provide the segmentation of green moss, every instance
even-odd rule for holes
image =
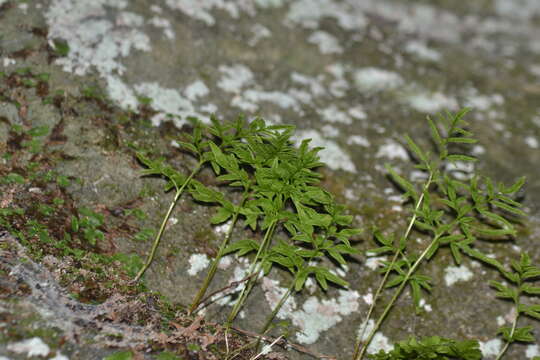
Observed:
[[[57,349],[63,334],[61,330],[55,327],[47,325],[41,317],[36,313],[27,311],[26,309],[21,307],[16,303],[11,303],[8,307],[13,308],[14,312],[0,312],[0,319],[5,323],[11,325],[0,329],[0,343],[5,343],[24,340],[29,338],[36,337],[40,338],[51,347],[52,350]]]
[[[217,240],[215,233],[212,229],[213,228],[206,227],[206,228],[195,232],[193,236],[193,237],[195,244],[200,245],[209,245],[213,243]]]

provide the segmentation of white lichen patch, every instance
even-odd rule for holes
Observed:
[[[294,297],[289,297],[276,316],[282,319],[290,319],[301,331],[296,335],[298,343],[311,344],[316,342],[319,337],[321,332],[326,331],[340,322],[347,316],[358,310],[358,305],[359,295],[356,291],[340,290],[337,298],[330,298],[321,300],[314,296],[309,297],[299,310]],[[269,306],[274,309],[281,299],[283,295],[287,292],[287,288],[280,287],[278,281],[265,277],[262,281],[262,288]]]
[[[7,350],[19,354],[24,354],[28,357],[39,356],[45,357],[49,355],[50,349],[48,345],[44,343],[42,339],[38,337],[34,337],[29,339],[7,345]]]
[[[242,88],[252,83],[254,78],[252,71],[247,67],[243,65],[237,64],[238,65],[229,66],[223,65],[218,68],[223,74],[222,78],[218,81],[217,86],[227,92],[239,94]]]
[[[341,47],[337,38],[330,34],[324,31],[316,31],[310,35],[307,42],[317,45],[321,54],[338,54],[343,52],[343,48]]]
[[[533,358],[537,356],[540,356],[539,346],[536,344],[534,345],[529,345],[526,347],[525,356],[528,358]]]
[[[431,312],[432,310],[432,309],[431,305],[426,302],[424,298],[421,298],[419,304],[419,306],[425,310],[427,312]]]
[[[325,96],[326,92],[325,88],[322,83],[324,77],[320,76],[316,77],[312,77],[296,72],[292,72],[290,75],[291,81],[295,83],[300,84],[308,88],[313,96],[316,97]]]
[[[208,104],[203,105],[200,107],[200,111],[203,112],[210,114],[214,114],[217,113],[218,109],[218,107],[214,104],[210,103]]]
[[[513,323],[514,319],[515,320],[517,313],[516,315],[516,310],[513,306],[504,316],[504,320],[508,323]]]
[[[279,285],[279,281],[264,277],[262,281],[261,287],[264,292],[264,295],[267,302],[271,309],[274,309],[287,291],[287,288],[281,287]],[[286,302],[282,306],[280,310],[277,315],[277,317],[284,319],[295,310],[297,306],[294,296],[289,296]]]
[[[370,257],[367,258],[365,262],[365,266],[374,271],[379,267],[383,265],[383,261],[384,261],[388,260],[386,256],[371,256],[369,253],[365,255],[370,256]]]
[[[172,117],[176,126],[182,126],[185,116],[200,116],[189,100],[181,96],[177,90],[163,88],[154,82],[142,83],[132,87],[124,82],[120,77],[127,69],[121,61],[136,51],[147,51],[151,50],[149,37],[143,32],[144,27],[149,24],[163,28],[167,37],[174,38],[171,27],[166,19],[151,18],[148,22],[141,16],[133,12],[125,11],[128,3],[121,0],[82,2],[75,2],[68,0],[53,0],[44,15],[49,26],[49,39],[61,38],[67,41],[70,50],[66,56],[60,57],[56,61],[65,71],[84,76],[91,68],[96,69],[99,75],[105,79],[109,96],[122,107],[134,110],[139,106],[135,92],[152,99],[152,107],[160,112],[152,118],[153,124],[157,126],[163,121]]]
[[[218,305],[225,306],[232,306],[235,302],[235,298],[231,295],[242,290],[245,286],[245,282],[239,282],[243,279],[249,274],[249,261],[246,257],[242,257],[237,259],[239,264],[233,269],[233,274],[229,280],[227,285],[231,285],[233,283],[237,283],[237,285],[233,287],[228,289],[222,293],[214,295],[210,301],[213,302],[215,301]]]
[[[307,91],[295,88],[292,88],[288,90],[288,95],[289,95],[300,102],[304,104],[311,104],[313,100],[313,96],[308,92]]]
[[[370,142],[369,141],[366,137],[359,135],[353,135],[349,137],[347,141],[347,144],[352,145],[357,145],[365,147],[369,147],[370,146]]]
[[[16,64],[16,60],[8,57],[4,57],[2,61],[3,65],[5,68]]]
[[[405,46],[405,51],[410,54],[411,54],[419,59],[426,61],[434,62],[438,62],[441,58],[441,54],[437,51],[428,47],[424,42],[416,40],[412,40],[407,42]]]
[[[479,92],[475,89],[471,89],[466,92],[465,99],[465,106],[469,107],[477,111],[486,111],[490,109],[494,106],[499,106],[504,104],[504,98],[501,94],[483,95],[477,93]]]
[[[175,33],[172,28],[172,26],[169,20],[165,18],[157,16],[154,16],[148,20],[148,23],[154,26],[163,30],[163,35],[164,33],[165,37],[171,40],[175,39]]]
[[[272,34],[270,30],[266,27],[261,24],[256,24],[251,27],[252,37],[248,40],[248,44],[251,46],[255,46],[260,40],[271,37]]]
[[[365,295],[362,296],[363,301],[368,305],[372,305],[373,303],[373,293],[370,292]]]
[[[402,203],[403,201],[403,196],[401,195],[391,195],[387,197],[387,199],[388,201],[393,202]]]
[[[529,69],[532,74],[537,77],[540,77],[540,64],[532,64]]]
[[[367,119],[367,115],[364,109],[361,105],[358,105],[353,107],[348,110],[349,115],[350,115],[355,118],[358,119],[362,120]]]
[[[346,69],[344,65],[339,63],[335,63],[326,67],[326,71],[333,75],[334,79],[329,86],[329,90],[332,95],[336,97],[343,97],[346,93],[350,86],[348,82],[345,77],[345,71]],[[353,117],[357,117],[355,115],[351,114]]]
[[[382,350],[386,352],[390,351],[392,350],[394,346],[390,343],[389,339],[380,332],[376,332],[369,346],[368,347],[367,352],[370,354],[375,354]]]
[[[230,105],[238,108],[245,112],[252,113],[256,112],[259,108],[258,104],[256,104],[252,102],[247,100],[241,96],[239,95],[238,95],[232,98]]]
[[[447,172],[451,173],[456,178],[460,180],[467,180],[471,178],[474,174],[474,162],[456,161],[449,163],[445,164],[445,168]]]
[[[110,13],[114,16],[111,22],[107,9],[112,7],[123,8],[125,3],[117,1],[98,0],[89,2],[74,2],[70,0],[53,0],[44,15],[49,26],[48,39],[60,38],[67,41],[70,49],[68,55],[55,60],[65,71],[74,73],[78,75],[84,75],[91,67],[95,67],[102,76],[115,73],[122,74],[126,69],[124,65],[120,63],[120,59],[129,55],[133,50],[150,51],[150,39],[142,30],[144,23],[143,18],[135,13],[123,11]]]
[[[228,256],[223,256],[220,260],[218,267],[219,269],[224,270],[228,268],[232,265],[233,261],[233,256],[231,255],[226,255]]]
[[[134,93],[130,87],[126,84],[117,76],[111,75],[106,78],[109,97],[114,101],[120,106],[125,109],[130,109],[135,110],[139,103]]]
[[[540,3],[535,0],[517,0],[511,1],[499,0],[495,0],[494,3],[496,12],[501,15],[517,18],[521,20],[525,20],[533,18],[540,15]]]
[[[326,18],[335,19],[339,26],[346,30],[360,30],[364,28],[368,22],[364,14],[358,11],[354,11],[353,6],[345,2],[336,2],[332,0],[299,0],[292,3],[287,14],[287,21],[294,24],[299,24],[307,28],[314,29],[318,28],[320,21]]]
[[[200,117],[204,122],[207,118],[196,112],[191,101],[184,97],[176,90],[161,87],[158,83],[154,82],[149,83],[142,83],[135,85],[135,91],[139,94],[152,99],[152,107],[160,113],[152,117],[152,122],[154,126],[159,126],[160,123],[168,119],[172,119],[177,127],[181,127],[185,122],[185,118],[189,116]]]
[[[388,140],[380,147],[375,155],[377,158],[384,157],[390,159],[398,159],[408,161],[409,157],[405,148],[400,144],[393,140]]]
[[[322,134],[327,137],[338,137],[340,134],[340,130],[335,127],[331,125],[327,124],[321,128],[321,130]]]
[[[333,170],[341,169],[349,172],[356,173],[356,167],[347,153],[346,153],[333,141],[323,138],[320,133],[314,130],[306,130],[302,131],[298,131],[294,137],[294,140],[298,143],[305,139],[311,139],[310,145],[314,147],[325,147],[319,153],[321,160],[328,165],[327,166]]]
[[[387,352],[392,350],[393,346],[390,342],[386,336],[385,336],[380,332],[376,332],[369,346],[368,345],[367,353],[372,354],[378,353],[381,349],[382,350]],[[361,339],[362,341],[366,341],[369,335],[373,329],[375,325],[375,321],[371,318],[366,324],[365,322],[360,325],[358,329],[357,334]]]
[[[295,311],[289,315],[294,325],[298,326],[302,332],[296,335],[297,341],[304,344],[312,344],[316,342],[321,332],[328,330],[343,320],[347,316],[358,310],[358,304],[359,294],[355,291],[339,290],[339,294],[338,298],[334,298],[321,300],[313,296],[307,299],[300,310]]]
[[[539,147],[539,143],[536,137],[532,136],[529,136],[525,137],[524,141],[529,147],[533,149],[537,149]]]
[[[191,101],[196,101],[198,98],[206,96],[209,94],[209,90],[205,83],[201,80],[197,80],[186,87],[184,91],[185,96]]]
[[[191,17],[202,21],[209,25],[214,25],[216,21],[211,12],[213,9],[226,11],[232,18],[239,18],[240,14],[243,12],[253,15],[255,14],[255,7],[252,1],[235,1],[213,0],[166,0],[165,2],[168,7],[174,10],[179,10]]]
[[[456,110],[458,106],[456,99],[452,97],[447,96],[439,92],[433,93],[421,93],[412,95],[406,98],[407,104],[417,111],[424,113],[434,113],[438,112],[442,110]]]
[[[483,145],[475,144],[471,150],[472,155],[477,156],[478,156],[482,155],[486,153],[485,147],[481,146]]]
[[[156,14],[161,14],[163,13],[163,9],[159,6],[154,4],[150,6],[150,10],[153,12],[158,13]]]
[[[493,339],[486,342],[479,341],[481,351],[483,356],[488,358],[492,358],[498,355],[502,347],[503,343],[500,339]]]
[[[451,286],[457,282],[462,281],[467,281],[473,278],[473,274],[469,268],[464,265],[458,266],[450,266],[444,269],[445,274],[444,279],[447,286]]]
[[[59,352],[57,352],[55,356],[49,359],[50,360],[69,360],[69,358],[61,353]]]
[[[204,270],[210,264],[210,260],[206,254],[192,254],[189,259],[190,268],[187,271],[190,276],[193,276],[197,275],[200,271]]]
[[[324,121],[333,123],[352,124],[352,118],[345,112],[338,109],[336,105],[331,105],[327,107],[318,111]]]
[[[331,273],[340,277],[345,278],[349,270],[350,270],[348,266],[346,265],[341,264],[340,266],[332,270],[330,270]]]
[[[231,101],[231,105],[239,108],[246,112],[256,112],[259,108],[259,102],[265,102],[273,104],[285,110],[291,109],[298,113],[301,113],[301,108],[300,104],[297,100],[297,93],[290,94],[277,91],[268,91],[252,89],[247,89],[243,94],[234,96]]]
[[[256,5],[262,8],[278,8],[282,6],[284,2],[284,0],[255,0]]]
[[[397,73],[387,70],[371,67],[356,70],[354,73],[354,81],[360,92],[371,93],[383,91],[393,90],[403,85],[405,80]]]
[[[245,91],[243,95],[243,99],[248,102],[252,104],[257,104],[260,102],[267,102],[272,103],[278,106],[283,109],[292,109],[299,112],[301,108],[300,105],[295,98],[291,97],[289,94],[277,91],[263,91],[251,89]]]
[[[223,223],[219,225],[213,226],[213,229],[216,234],[216,235],[221,236],[226,236],[226,235],[229,231],[232,223],[229,219],[229,221]]]

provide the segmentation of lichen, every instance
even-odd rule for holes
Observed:
[[[210,260],[206,254],[192,254],[189,259],[190,268],[187,271],[190,276],[194,276],[198,273],[203,270],[210,264]]]

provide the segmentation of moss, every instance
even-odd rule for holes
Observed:
[[[45,321],[37,313],[30,311],[17,303],[12,303],[7,306],[13,311],[4,311],[0,312],[0,318],[4,324],[10,324],[10,326],[0,328],[0,343],[19,341],[34,337],[39,337],[54,350],[57,348],[62,336],[62,331],[58,328],[47,325]]]
[[[203,246],[207,246],[213,243],[217,240],[217,238],[212,228],[207,227],[203,229],[195,232],[193,236],[193,240],[194,240],[196,244],[202,244]]]

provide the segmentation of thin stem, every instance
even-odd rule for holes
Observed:
[[[420,264],[426,256],[437,243],[439,238],[442,235],[437,235],[430,244],[422,253],[419,258],[415,261],[413,265],[409,270],[401,283],[395,292],[393,296],[374,326],[364,344],[357,358],[361,359],[365,353],[376,332],[377,332],[385,318],[397,300],[404,288],[407,284],[410,278],[416,270]]]
[[[275,307],[272,312],[269,316],[264,326],[261,331],[262,335],[263,333],[264,335],[270,326],[273,320],[276,316],[289,297],[293,290],[298,276],[297,274],[293,280],[290,285],[286,292],[281,298],[279,302]]]
[[[170,205],[168,210],[163,220],[157,235],[152,246],[151,251],[145,263],[136,276],[133,281],[136,282],[140,279],[151,264],[154,258],[156,251],[166,227],[167,223],[178,200],[182,194],[185,188],[191,180],[200,169],[203,163],[204,162],[199,162],[192,172],[183,184],[177,191],[173,200]]]
[[[200,305],[197,307],[196,311],[207,306],[224,297],[230,295],[225,291],[232,288],[236,288],[240,284],[252,278],[254,274],[247,276],[240,280],[231,282],[230,284],[209,294],[203,299],[200,301]],[[216,297],[215,295],[222,293],[221,295]]]
[[[393,257],[390,265],[383,277],[376,292],[372,303],[369,309],[363,326],[362,333],[358,337],[355,346],[355,352],[353,356],[354,360],[361,360],[371,340],[364,342],[364,347],[360,353],[360,348],[362,344],[362,340],[369,320],[374,310],[377,301],[384,287],[389,276],[391,267],[394,265],[398,257],[401,253],[401,251],[396,251]],[[415,206],[413,215],[403,236],[406,240],[407,239],[413,227],[417,217],[416,213],[423,201],[425,191],[427,191],[431,185],[433,178],[433,174],[430,172],[429,178],[424,185],[423,190]]]
[[[516,308],[516,314],[513,321],[511,330],[509,336],[509,340],[510,338],[511,340],[514,335],[516,329],[519,316],[519,312],[518,310],[519,304],[519,300],[516,304],[515,302]],[[510,341],[506,341],[506,343],[497,356],[495,360],[500,360],[503,356],[507,350],[511,343]]]
[[[261,331],[261,334],[265,334],[268,330],[274,319],[277,315],[280,310],[287,300],[292,292],[294,288],[299,272],[298,272],[296,276],[294,278],[286,292],[281,298],[279,302],[274,308],[271,314],[269,315],[265,324]],[[256,345],[256,349],[259,349],[260,345],[261,338],[259,338]]]
[[[205,279],[203,284],[196,295],[191,305],[188,313],[191,314],[197,309],[208,288],[214,277],[218,267],[220,261],[223,255],[232,235],[233,230],[236,224],[239,214],[239,212],[244,203],[247,198],[248,194],[246,190],[243,195],[242,199],[237,209],[233,215],[229,228],[226,235],[219,248],[218,253],[212,263],[209,271]]]
[[[267,346],[270,348],[273,346],[283,338],[283,335],[282,335],[277,338],[271,343]],[[264,355],[267,353],[264,351],[260,351],[259,354],[251,358],[250,360],[255,360],[259,358],[259,357]]]
[[[227,320],[226,326],[229,328],[236,317],[239,311],[251,289],[254,283],[257,279],[257,275],[252,278],[248,282],[243,288],[240,295],[233,308]],[[272,236],[277,222],[275,219],[269,226],[266,232],[260,247],[250,267],[249,271],[249,275],[256,274],[260,273],[260,267],[257,267],[260,256],[263,251],[266,247],[267,243]]]
[[[309,258],[305,259],[302,264],[302,268],[298,269],[285,294],[281,298],[279,302],[273,310],[269,316],[261,332],[263,334],[265,334],[274,319],[291,294],[294,288],[300,274],[304,269],[307,264],[316,256],[312,254]],[[315,253],[319,252],[319,247],[315,244]],[[260,338],[256,345],[258,350],[260,343]]]
[[[309,355],[315,358],[320,359],[336,360],[336,358],[322,354],[314,352],[307,348],[297,344],[289,342],[286,338],[282,338],[280,342],[280,346],[286,348],[291,348],[299,352],[304,354]],[[247,336],[257,338],[261,338],[267,342],[273,342],[275,339],[271,337],[261,334],[256,333],[242,329],[231,326],[231,329],[236,332]]]

